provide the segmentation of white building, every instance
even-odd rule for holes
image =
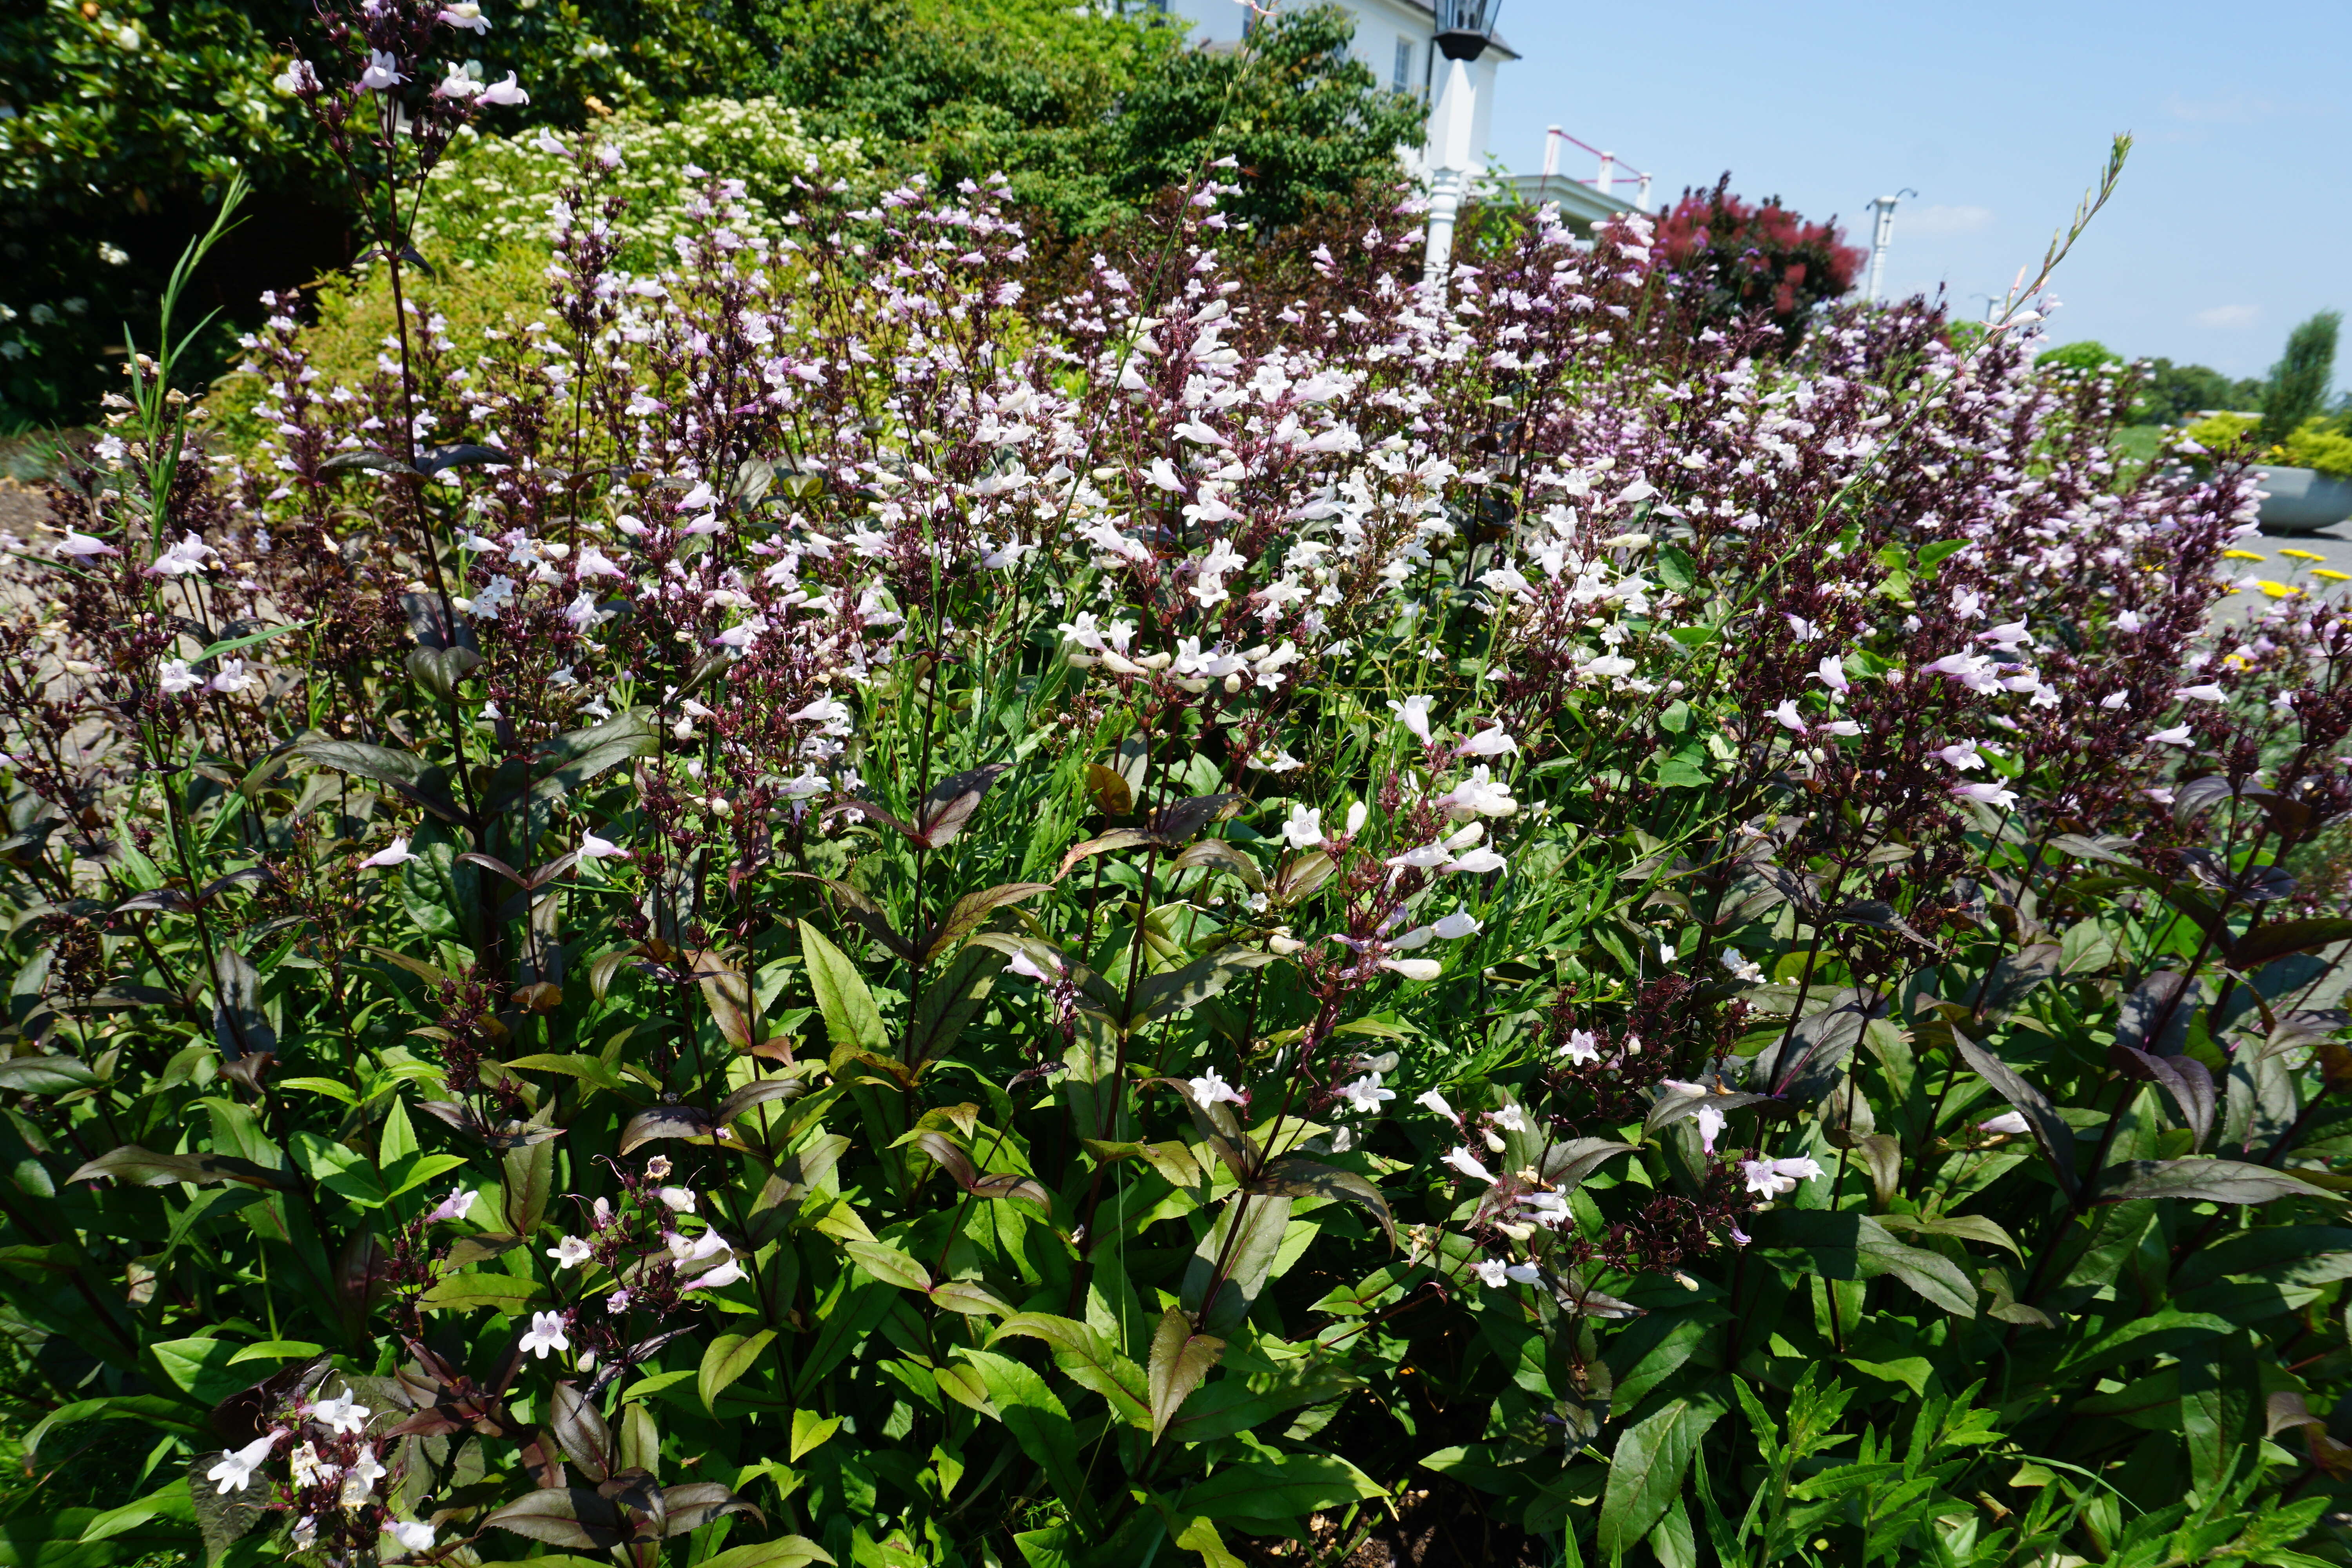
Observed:
[[[1422,147],[1399,149],[1409,174],[1437,193],[1449,174],[1458,195],[1464,179],[1494,168],[1488,138],[1500,69],[1522,58],[1499,36],[1473,61],[1448,60],[1434,45],[1438,16],[1431,0],[1329,0],[1356,19],[1350,54],[1394,90],[1412,93],[1430,106],[1427,141]],[[1564,216],[1581,229],[1612,213],[1633,210],[1633,205],[1593,180],[1552,174],[1511,175],[1507,181],[1523,200],[1559,203]],[[1243,41],[1252,13],[1234,0],[1112,0],[1130,14],[1144,10],[1178,16],[1191,23],[1193,40],[1215,47],[1234,47]],[[1306,0],[1283,0],[1293,6]]]

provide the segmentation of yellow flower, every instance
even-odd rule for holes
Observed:
[[[2268,558],[2263,554],[2238,549],[2232,549],[2223,552],[2223,559],[2253,562],[2263,562]]]
[[[2303,561],[2318,562],[2325,561],[2326,557],[2317,553],[2293,548],[2283,548],[2279,553],[2289,558]]]
[[[2267,580],[2256,580],[2254,585],[2271,599],[2280,599],[2299,595],[2301,590],[2278,582]]]
[[[2315,568],[2311,574],[2315,577],[2333,582],[2352,581],[2352,574],[2324,568]]]

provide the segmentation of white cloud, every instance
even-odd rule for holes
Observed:
[[[1991,209],[1980,206],[1934,205],[1898,217],[1898,230],[1906,229],[1916,236],[1931,237],[1955,236],[1978,232],[1991,226],[1995,216]]]
[[[2249,305],[2224,305],[2197,312],[2193,319],[2197,325],[2217,329],[2232,329],[2247,327],[2255,323],[2260,314],[2259,307]]]

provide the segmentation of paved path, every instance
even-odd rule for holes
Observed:
[[[2259,536],[2242,542],[2241,550],[2265,557],[2260,562],[2240,560],[2231,563],[2245,578],[2259,579],[2343,599],[2352,588],[2352,582],[2318,577],[2313,574],[2321,571],[2342,573],[2352,578],[2352,521],[2315,533],[2297,536]],[[2221,608],[2224,615],[2242,615],[2266,597],[2262,589],[2243,586],[2223,602]]]

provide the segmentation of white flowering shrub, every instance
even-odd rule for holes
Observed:
[[[2242,622],[2213,616],[2255,501],[2245,472],[2115,465],[2127,379],[2037,374],[2021,315],[1962,353],[1925,303],[1832,313],[1794,346],[1763,318],[1712,326],[1714,281],[1668,268],[1636,217],[1585,244],[1537,213],[1440,282],[1412,280],[1412,216],[1386,213],[1296,292],[1248,286],[1229,264],[1228,170],[1206,170],[1176,225],[1045,298],[998,184],[860,195],[812,176],[769,225],[714,178],[660,257],[625,265],[620,156],[589,136],[570,151],[544,310],[461,362],[421,280],[374,377],[320,376],[286,315],[248,344],[263,438],[223,451],[147,378],[20,574],[0,677],[12,816],[5,1299],[40,1447],[77,1423],[146,1423],[205,1542],[216,1561],[1228,1564],[1297,1557],[1699,1563],[2333,1562],[2346,1476],[2347,910],[2334,837],[2352,801],[2352,637],[2340,602],[2299,590]]]
[[[599,128],[597,141],[616,161],[598,196],[625,204],[615,224],[625,262],[640,268],[656,268],[674,240],[692,230],[691,207],[712,178],[740,182],[740,205],[754,227],[774,229],[799,203],[794,184],[821,176],[827,184],[860,173],[857,142],[804,135],[798,111],[770,98],[690,100],[667,114],[622,112]],[[563,221],[554,198],[573,174],[564,145],[544,131],[487,136],[468,125],[447,159],[432,171],[415,232],[418,247],[442,261],[468,267],[491,259],[505,247],[545,249]]]

